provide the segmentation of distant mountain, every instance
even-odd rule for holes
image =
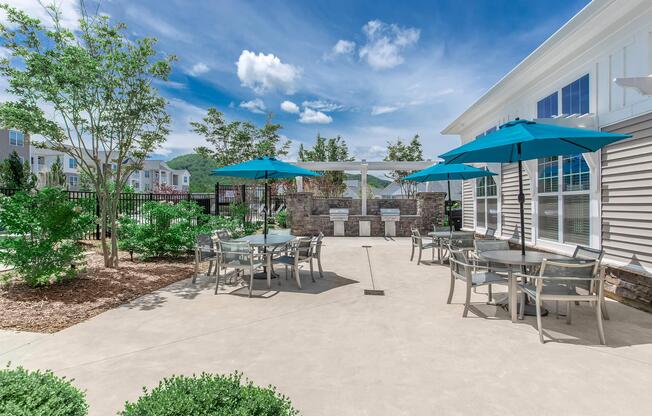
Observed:
[[[367,183],[369,187],[380,189],[384,188],[391,183],[391,181],[379,178],[375,176],[367,174]],[[361,174],[346,174],[346,180],[361,180]]]

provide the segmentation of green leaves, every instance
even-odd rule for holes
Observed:
[[[348,147],[345,141],[339,136],[327,139],[318,134],[313,148],[306,148],[301,144],[299,151],[299,160],[304,161],[321,161],[328,162],[351,161],[355,158],[350,157]],[[305,179],[309,183],[315,183],[320,194],[327,197],[335,197],[340,196],[346,191],[345,178],[345,173],[342,171],[326,171],[321,173],[321,177]]]
[[[157,387],[150,391],[144,388],[144,394],[134,403],[127,402],[121,416],[179,416],[192,415],[215,416],[249,415],[266,416],[292,416],[300,414],[293,408],[289,399],[276,392],[275,388],[271,386],[264,388],[256,386],[251,382],[242,380],[242,374],[236,373],[229,375],[216,375],[203,373],[198,376],[173,376],[162,380]]]
[[[242,162],[258,157],[267,156],[274,157],[286,155],[289,149],[290,141],[286,140],[282,142],[279,132],[281,125],[272,123],[269,117],[262,129],[249,122],[238,121],[226,122],[222,113],[215,108],[209,108],[206,116],[199,122],[190,122],[194,132],[203,136],[212,147],[205,146],[195,149],[197,153],[203,157],[215,160],[219,166],[224,166]]]
[[[0,371],[0,414],[16,416],[83,416],[88,414],[88,406],[86,402],[84,393],[72,385],[70,381],[57,377],[50,371],[35,371],[31,372],[21,367],[14,369],[7,368]]]
[[[1,197],[0,202],[0,226],[12,237],[0,240],[0,263],[13,266],[16,272],[29,286],[42,286],[76,276],[77,270],[75,265],[83,259],[82,248],[78,241],[95,224],[94,211],[94,201],[69,201],[65,191],[53,188],[47,188],[39,192],[19,192],[11,197]]]
[[[387,152],[387,156],[383,159],[386,161],[423,161],[423,153],[422,146],[419,135],[415,135],[409,143],[404,143],[400,138],[394,143],[388,141]],[[416,186],[410,182],[403,181],[404,177],[409,175],[412,172],[406,171],[392,171],[386,176],[399,183],[403,194],[408,197],[412,196],[416,191]]]
[[[2,187],[17,190],[30,190],[34,188],[36,184],[36,177],[32,172],[28,161],[21,162],[20,158],[15,150],[6,160],[0,162],[0,187]]]

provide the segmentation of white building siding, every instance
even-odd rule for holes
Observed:
[[[636,268],[640,267],[652,274],[652,113],[651,113],[604,128],[605,131],[633,134],[633,138],[606,147],[602,152],[602,243],[606,257],[618,263],[632,266]]]
[[[473,189],[475,181],[471,180],[467,180],[463,182],[462,208],[463,214],[463,228],[473,230],[475,225],[474,222],[475,209],[474,208],[474,198]]]
[[[516,241],[520,241],[520,208],[518,200],[518,163],[503,164],[501,168],[502,173],[501,194],[501,218],[502,224],[501,229],[502,233],[502,237]],[[532,220],[530,180],[527,170],[523,167],[523,186],[525,197],[525,205],[524,209],[526,240],[531,240],[531,228]]]

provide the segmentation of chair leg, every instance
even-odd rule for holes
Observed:
[[[602,308],[601,303],[602,303],[599,299],[595,307],[596,311],[596,315],[598,327],[598,331],[601,344],[602,345],[606,345],[606,341],[605,337],[603,324],[602,319]]]
[[[456,280],[451,270],[451,276],[449,293],[447,301],[447,304],[450,304],[452,300],[453,297]]]
[[[287,281],[288,275],[288,266],[286,265],[284,265],[285,271],[285,278]],[[281,280],[279,275],[277,279],[278,281],[278,285],[280,286],[281,284]]]
[[[209,266],[207,272],[207,276],[210,276],[212,271],[213,265],[213,261],[209,261]]]
[[[521,292],[519,298],[518,317],[519,321],[524,319],[524,315],[525,305],[526,296],[524,292]]]
[[[218,293],[220,277],[219,266],[219,264],[218,263],[216,278],[215,293],[213,294],[217,295]],[[226,277],[225,275],[225,279],[226,281]]]
[[[249,296],[251,299],[252,295],[252,291],[254,278],[254,271],[252,267],[250,270],[250,274],[249,291]]]
[[[488,286],[488,302],[491,303],[493,299],[492,298],[492,286],[490,283]]]
[[[415,245],[413,243],[411,249],[411,254],[410,261],[413,261],[415,249]]]
[[[421,260],[422,256],[422,252],[423,250],[420,246],[419,248],[419,252],[418,256],[417,265],[420,265]]]
[[[199,264],[198,257],[196,254],[195,256],[194,273],[192,278],[191,283],[195,283],[198,276],[199,270]]]
[[[310,268],[310,272],[311,278],[313,283],[316,282],[315,277],[314,279],[313,268],[313,260],[314,259],[310,258],[310,263],[309,261]]]
[[[598,303],[600,303],[602,311],[602,315],[604,320],[608,320],[610,319],[609,316],[606,303],[604,299],[603,299]]]
[[[300,275],[299,271],[299,267],[297,266],[296,266],[292,269],[294,269],[295,276],[297,283],[299,289],[302,289]]]
[[[571,320],[572,306],[573,302],[567,302],[566,319],[566,324],[570,325],[571,324]]]
[[[320,256],[318,257],[317,258],[317,262],[320,278],[323,278],[323,270],[322,268]]]
[[[536,308],[536,312],[537,326],[539,334],[539,340],[543,345],[544,341],[542,329],[541,308],[541,302],[539,296],[537,296],[535,303]]]
[[[467,282],[466,293],[465,305],[463,313],[463,317],[467,317],[470,304],[471,293],[472,285],[470,282]]]

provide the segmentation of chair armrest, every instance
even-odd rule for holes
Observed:
[[[536,279],[553,281],[557,280],[558,281],[587,281],[598,280],[602,278],[598,276],[592,277],[575,277],[571,276],[565,277],[550,276],[530,275],[519,273],[513,273],[513,276],[525,278],[530,279]]]

